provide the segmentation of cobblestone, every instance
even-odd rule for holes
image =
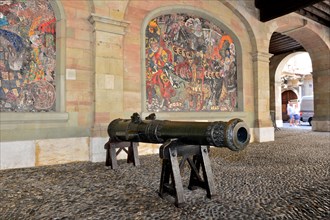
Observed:
[[[240,152],[233,152],[225,148],[212,148],[210,154],[211,163],[217,195],[210,199],[206,197],[206,190],[198,189],[193,191],[187,190],[188,171],[183,173],[183,180],[185,188],[185,204],[179,208],[175,207],[171,197],[162,199],[158,195],[161,170],[161,161],[158,155],[140,156],[141,166],[135,168],[132,164],[128,164],[123,160],[119,160],[119,169],[111,170],[102,163],[80,162],[61,165],[19,169],[0,170],[0,219],[175,219],[275,219],[330,219],[330,179],[329,175],[330,163],[330,133],[305,130],[283,128],[275,133],[276,141],[264,143],[252,143],[244,150]]]

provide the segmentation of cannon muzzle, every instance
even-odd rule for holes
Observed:
[[[209,122],[196,122],[180,121],[158,120],[155,119],[155,114],[151,114],[144,120],[141,119],[138,113],[134,113],[131,117],[131,119],[116,119],[111,122],[108,127],[108,132],[111,141],[118,142],[123,141],[153,143],[163,143],[171,139],[175,139],[184,144],[191,145],[205,145],[219,147],[226,147],[234,151],[238,151],[243,149],[249,144],[250,138],[250,134],[249,129],[246,123],[240,119],[236,118],[226,122],[221,121]]]

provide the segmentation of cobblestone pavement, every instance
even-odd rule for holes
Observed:
[[[62,165],[20,169],[0,170],[0,219],[143,219],[268,219],[330,219],[330,179],[329,175],[330,161],[330,132],[313,132],[309,130],[283,128],[275,133],[276,141],[265,143],[252,143],[244,150],[240,152],[233,152],[223,148],[212,148],[210,154],[217,195],[210,199],[206,197],[206,190],[199,189],[192,191],[185,188],[185,203],[181,208],[174,207],[172,197],[161,199],[158,194],[161,170],[161,161],[158,155],[140,156],[141,166],[137,167],[119,160],[119,169],[111,170],[102,163],[81,162]],[[189,176],[188,169],[184,169],[183,176],[183,182],[186,187]]]

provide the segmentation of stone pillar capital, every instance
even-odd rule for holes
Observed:
[[[88,19],[89,22],[93,25],[94,29],[94,31],[99,31],[111,33],[120,35],[124,35],[126,34],[126,30],[130,23],[130,22],[125,21],[121,20],[117,20],[109,17],[99,15],[92,13]]]
[[[270,62],[270,58],[274,55],[266,52],[257,52],[259,51],[251,53],[253,63],[254,62],[258,61],[265,62],[269,63]]]

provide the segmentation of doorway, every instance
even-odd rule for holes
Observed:
[[[288,121],[289,119],[289,115],[287,113],[287,107],[288,101],[293,100],[297,100],[298,98],[297,94],[291,90],[287,90],[282,93],[282,117],[283,121]]]

